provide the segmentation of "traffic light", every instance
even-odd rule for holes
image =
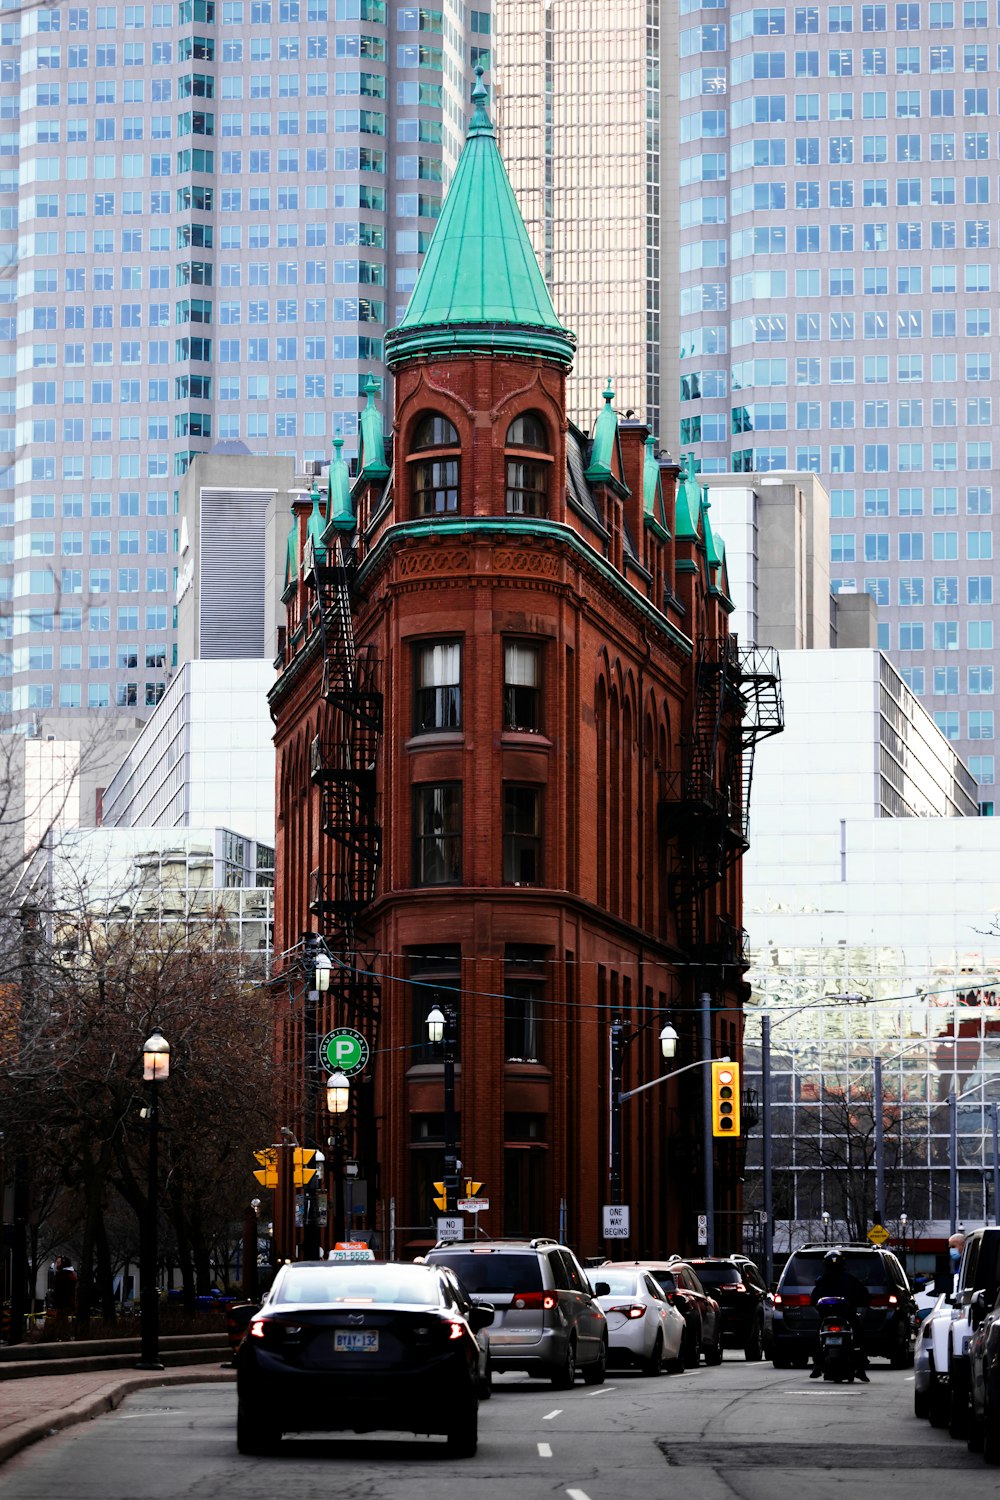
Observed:
[[[733,1062],[712,1062],[712,1134],[717,1137],[738,1137],[741,1131],[740,1108],[740,1066]]]
[[[446,1182],[442,1180],[433,1182],[435,1193],[433,1200],[434,1206],[443,1213],[448,1213],[448,1197],[446,1189]]]

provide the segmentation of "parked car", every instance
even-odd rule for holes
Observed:
[[[285,1431],[401,1431],[445,1435],[452,1457],[473,1457],[477,1446],[480,1349],[474,1332],[491,1321],[493,1308],[482,1304],[468,1313],[451,1277],[431,1267],[390,1263],[343,1264],[321,1261],[292,1263],[281,1268],[237,1351],[237,1447],[242,1454],[274,1454]]]
[[[970,1231],[966,1236],[952,1299],[953,1309],[948,1335],[947,1373],[949,1404],[949,1431],[953,1437],[968,1436],[971,1393],[969,1351],[974,1332],[972,1306],[978,1294],[982,1292],[982,1305],[990,1311],[1000,1293],[1000,1228],[993,1226]]]
[[[578,1369],[589,1386],[604,1382],[608,1355],[607,1319],[597,1298],[607,1292],[607,1282],[592,1283],[571,1250],[548,1238],[468,1243],[441,1241],[425,1256],[428,1265],[449,1267],[474,1304],[487,1302],[496,1309],[489,1333],[490,1362],[494,1371],[517,1370],[549,1378],[557,1389],[572,1388]]]
[[[765,1284],[756,1266],[747,1258],[695,1258],[689,1263],[708,1293],[718,1302],[721,1310],[723,1344],[728,1347],[742,1348],[748,1361],[758,1361],[763,1357],[764,1305],[767,1294]]]
[[[602,1272],[612,1265],[629,1265],[649,1270],[685,1318],[686,1336],[682,1348],[682,1357],[687,1368],[696,1367],[703,1352],[706,1364],[715,1365],[722,1363],[723,1353],[721,1312],[718,1302],[706,1292],[695,1271],[678,1257],[666,1259],[625,1262],[605,1262]]]
[[[601,1270],[602,1279],[611,1290],[598,1298],[608,1322],[609,1363],[637,1366],[648,1376],[659,1376],[664,1365],[671,1371],[683,1369],[681,1350],[686,1326],[683,1316],[651,1274],[635,1267],[608,1267]]]
[[[968,1353],[970,1408],[968,1416],[968,1446],[970,1451],[982,1451],[986,1463],[1000,1464],[1000,1302],[996,1298],[991,1306],[988,1300],[989,1293],[981,1289],[974,1292],[969,1308],[972,1335]]]
[[[936,1298],[931,1309],[920,1321],[914,1356],[914,1415],[918,1418],[929,1418],[933,1427],[946,1427],[949,1420],[948,1350],[953,1311],[950,1298],[943,1293]]]
[[[868,1245],[850,1244],[841,1247],[844,1269],[864,1284],[871,1299],[862,1319],[862,1342],[866,1355],[887,1357],[894,1368],[905,1368],[912,1360],[916,1305],[903,1269],[893,1252]],[[783,1269],[773,1301],[765,1351],[777,1368],[804,1367],[815,1352],[820,1318],[810,1299],[816,1283],[823,1271],[824,1258],[832,1246],[813,1243],[793,1252]]]

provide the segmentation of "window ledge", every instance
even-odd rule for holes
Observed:
[[[554,747],[551,739],[539,732],[515,730],[503,730],[501,734],[501,745],[506,746],[515,746],[519,748],[528,748],[540,750],[550,750]]]
[[[427,749],[433,749],[445,746],[460,745],[464,743],[464,733],[460,731],[431,731],[412,736],[404,742],[406,750]]]

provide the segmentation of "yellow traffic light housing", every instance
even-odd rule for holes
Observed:
[[[712,1062],[712,1132],[714,1137],[735,1138],[741,1134],[740,1100],[740,1065],[733,1062]]]
[[[446,1190],[446,1184],[444,1180],[432,1182],[435,1191],[435,1195],[432,1200],[435,1207],[439,1209],[442,1213],[448,1213],[448,1198]]]

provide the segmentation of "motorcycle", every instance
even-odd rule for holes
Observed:
[[[852,1322],[850,1305],[845,1299],[837,1297],[821,1297],[816,1304],[821,1320],[818,1338],[820,1363],[825,1381],[853,1383],[862,1357],[858,1339]]]

